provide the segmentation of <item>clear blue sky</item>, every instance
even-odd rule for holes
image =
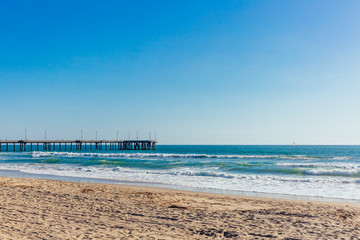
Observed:
[[[288,0],[278,1],[215,1],[209,0],[197,1],[1,1],[0,9],[0,139],[23,139],[25,127],[30,139],[42,139],[46,128],[49,138],[67,139],[79,138],[81,128],[84,132],[84,138],[94,139],[96,129],[100,138],[115,138],[117,129],[121,138],[126,138],[129,130],[134,135],[138,129],[141,138],[148,137],[148,131],[156,131],[161,144],[289,144],[295,141],[299,144],[360,144],[360,134],[360,2],[355,0],[341,1]]]

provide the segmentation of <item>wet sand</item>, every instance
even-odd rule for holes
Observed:
[[[212,239],[332,239],[360,239],[360,206],[355,204],[314,202],[260,198],[189,192],[163,189],[115,185],[78,183],[50,180],[13,178],[0,177],[0,239]]]

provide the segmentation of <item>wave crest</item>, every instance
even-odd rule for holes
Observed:
[[[163,153],[111,153],[77,152],[48,152],[35,151],[31,154],[35,158],[55,156],[72,157],[108,157],[131,158],[212,158],[235,159],[290,159],[309,160],[313,158],[303,155],[243,155],[235,154],[231,155],[201,154],[185,154]]]

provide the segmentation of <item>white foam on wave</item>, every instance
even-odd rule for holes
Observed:
[[[291,167],[308,168],[328,167],[334,168],[347,169],[360,169],[360,164],[352,163],[276,163],[277,166]]]
[[[359,178],[350,179],[343,177],[327,177],[323,176],[309,177],[304,176],[298,177],[291,177],[271,175],[242,174],[240,175],[223,173],[214,168],[190,168],[186,167],[175,169],[155,170],[133,169],[121,167],[89,166],[58,164],[0,164],[0,169],[5,170],[16,170],[28,173],[41,174],[47,174],[68,177],[78,177],[104,179],[134,182],[152,183],[169,184],[183,187],[209,189],[271,193],[326,197],[334,197],[346,199],[360,199]]]
[[[306,170],[304,171],[308,174],[315,175],[327,175],[344,176],[356,176],[360,174],[360,169],[333,169],[323,168],[319,168],[317,169],[312,169]]]
[[[53,156],[72,157],[104,157],[127,158],[215,158],[238,159],[265,159],[269,158],[294,159],[310,160],[312,158],[301,155],[290,155],[292,156],[284,155],[222,155],[200,154],[183,154],[161,153],[108,153],[86,152],[45,152],[35,151],[31,153],[34,158],[49,157]]]
[[[302,169],[304,173],[305,174],[309,175],[328,176],[335,176],[354,177],[358,177],[360,174],[360,164],[350,163],[277,163],[276,165],[285,167],[298,168]]]
[[[347,157],[343,156],[344,157],[333,157],[333,160],[348,160],[353,159],[351,157]]]

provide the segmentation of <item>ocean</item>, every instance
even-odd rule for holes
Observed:
[[[317,199],[360,202],[360,146],[242,146],[236,145],[232,146],[178,145],[158,145],[157,150],[147,151],[94,151],[54,151],[0,152],[0,176],[32,177],[89,182],[102,182],[159,187],[250,196],[265,196],[285,198],[308,199]]]

